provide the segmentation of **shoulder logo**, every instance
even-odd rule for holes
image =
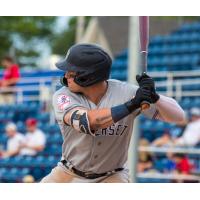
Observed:
[[[70,97],[64,94],[60,94],[57,98],[57,105],[60,111],[61,109],[62,111],[66,109],[66,107],[70,105],[71,101]]]

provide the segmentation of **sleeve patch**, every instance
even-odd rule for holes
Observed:
[[[60,94],[57,98],[57,105],[59,110],[64,111],[67,107],[68,106],[71,104],[71,100],[70,97],[64,94]]]

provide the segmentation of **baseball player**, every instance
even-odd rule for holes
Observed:
[[[92,44],[77,44],[70,48],[64,60],[56,64],[57,67],[65,72],[64,76],[62,80],[63,87],[54,93],[53,100],[53,104],[56,118],[60,127],[64,142],[62,146],[62,159],[58,164],[41,182],[45,183],[54,182],[88,182],[92,183],[97,182],[115,182],[126,183],[130,182],[128,172],[126,165],[129,145],[133,127],[134,119],[141,112],[150,118],[154,118],[168,122],[178,123],[183,121],[185,118],[184,112],[174,99],[157,94],[154,82],[152,78],[145,74],[136,77],[139,87],[134,85],[116,80],[109,80],[112,61],[107,52],[99,46]],[[140,108],[143,101],[148,101],[151,105],[148,110],[142,111]]]

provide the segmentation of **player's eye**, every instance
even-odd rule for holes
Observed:
[[[75,78],[76,74],[67,74],[67,78],[66,76],[67,79],[74,78]]]

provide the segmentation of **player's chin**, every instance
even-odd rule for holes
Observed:
[[[76,93],[80,92],[80,89],[76,87],[73,87],[69,85],[68,87],[70,91]]]

